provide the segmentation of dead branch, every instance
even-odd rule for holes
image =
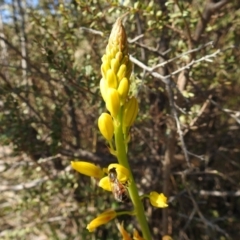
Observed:
[[[221,0],[217,2],[213,0],[207,0],[205,4],[205,5],[204,9],[202,13],[199,12],[200,18],[195,31],[193,39],[196,41],[194,42],[198,42],[201,36],[210,20],[212,15],[218,10],[219,10],[230,1],[228,0]]]

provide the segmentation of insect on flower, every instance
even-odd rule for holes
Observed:
[[[116,168],[111,168],[108,175],[111,186],[112,192],[114,196],[115,199],[120,202],[128,202],[129,198],[127,187],[126,188],[127,183],[122,183],[118,180],[117,175]]]

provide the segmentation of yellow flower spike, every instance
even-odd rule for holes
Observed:
[[[98,179],[103,177],[104,175],[104,173],[101,168],[91,163],[82,161],[71,161],[71,164],[72,168],[79,172],[83,174],[91,177],[98,178]]]
[[[136,98],[134,97],[132,97],[126,104],[125,102],[124,108],[123,119],[123,123],[124,127],[128,127],[132,126],[136,118],[138,111],[138,103]]]
[[[113,27],[109,38],[108,44],[106,48],[106,53],[102,58],[102,74],[105,78],[107,70],[112,69],[112,70],[116,77],[120,66],[124,64],[125,65],[130,66],[130,70],[129,68],[128,71],[131,71],[131,63],[129,59],[128,53],[127,40],[126,34],[123,26],[121,18],[118,18]],[[124,72],[126,72],[126,68],[124,71],[123,73],[122,69],[119,73],[120,75],[120,79],[118,76],[118,83],[124,76]],[[114,85],[110,83],[109,82],[109,87],[117,88],[116,87],[114,83]]]
[[[96,228],[102,225],[107,223],[113,219],[117,216],[117,213],[113,210],[108,210],[99,215],[88,224],[86,228],[90,231],[88,232],[93,232]]]
[[[123,166],[119,164],[110,164],[108,167],[108,171],[112,169],[113,168],[115,168],[117,173],[117,178],[120,182],[124,183],[128,181],[129,179],[130,174],[128,169]]]
[[[156,192],[151,192],[149,196],[150,201],[152,205],[159,208],[163,208],[168,207],[167,200],[167,198],[163,193],[159,194]]]
[[[102,78],[100,81],[100,91],[103,99],[106,103],[107,91],[108,87],[107,86],[107,82]]]
[[[119,112],[120,106],[120,102],[119,95],[116,89],[110,88],[108,88],[106,102],[106,106],[108,110],[111,114],[113,118],[116,118]]]
[[[116,75],[115,74],[113,70],[112,69],[108,69],[107,71],[106,78],[108,88],[112,88],[116,89],[118,84]]]
[[[139,234],[137,230],[135,229],[134,228],[133,235],[133,240],[144,240]]]
[[[102,178],[101,178],[98,184],[99,186],[100,187],[107,191],[112,191],[112,188],[110,183],[109,178],[110,177],[106,176]]]
[[[114,129],[113,121],[111,116],[107,113],[102,113],[99,118],[98,121],[98,126],[101,133],[104,137],[106,139],[109,141],[111,141],[112,137],[113,137]]]
[[[120,82],[117,91],[118,89],[118,91],[120,98],[120,102],[122,106],[124,104],[129,91],[129,80],[127,78],[123,78]]]
[[[126,240],[132,240],[132,239],[125,229],[124,230],[123,223],[120,224],[120,223],[115,224],[117,225],[117,227],[121,234],[123,238],[121,239]]]

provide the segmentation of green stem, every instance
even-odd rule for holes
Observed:
[[[136,214],[137,219],[140,225],[143,236],[145,240],[152,240],[147,220],[146,219],[144,208],[141,200],[139,196],[137,187],[133,177],[131,169],[128,160],[125,145],[124,137],[122,129],[122,112],[120,112],[118,120],[120,124],[115,125],[115,142],[118,161],[118,162],[129,170],[130,176],[130,183],[128,188],[130,197],[132,201],[134,206],[134,210]]]

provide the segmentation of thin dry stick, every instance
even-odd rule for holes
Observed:
[[[170,176],[171,164],[173,161],[175,151],[176,141],[176,132],[174,124],[173,119],[170,119],[170,123],[168,125],[168,133],[166,145],[166,149],[164,159],[162,162],[163,168],[162,170],[163,174],[163,191],[165,195],[169,198],[170,184]],[[163,234],[165,235],[172,234],[168,232],[169,223],[168,216],[168,208],[164,209],[163,210],[162,224],[163,226]]]
[[[197,115],[190,123],[189,126],[189,128],[184,131],[183,135],[185,136],[187,134],[191,127],[195,126],[194,125],[198,120],[205,110],[209,105],[210,101],[211,100],[207,99],[202,106]],[[209,97],[210,98],[212,98],[211,94]]]
[[[191,190],[189,188],[185,178],[186,177],[185,172],[183,172],[182,179],[183,182],[190,198],[197,213],[201,220],[204,224],[207,230],[207,227],[209,227],[218,231],[219,232],[223,233],[225,236],[229,237],[229,235],[216,224],[214,224],[207,220],[204,216],[200,210],[198,205],[192,194]]]
[[[150,73],[152,76],[160,80],[165,84],[169,84],[170,82],[169,79],[175,75],[176,75],[186,69],[188,69],[197,63],[204,61],[207,61],[212,62],[212,58],[216,57],[221,51],[220,48],[213,53],[205,56],[197,60],[194,60],[190,62],[190,63],[182,67],[168,75],[164,76],[152,70],[155,69],[147,66],[137,59],[130,55],[130,60],[138,66],[143,69]],[[177,88],[176,84],[172,82],[171,83],[175,88]]]
[[[170,105],[173,117],[174,117],[176,124],[180,140],[182,149],[185,157],[185,159],[189,168],[191,168],[189,161],[188,153],[185,142],[183,137],[183,133],[180,125],[180,121],[179,121],[177,112],[174,104],[173,93],[171,87],[168,85],[166,85],[166,88],[168,93]]]
[[[239,197],[240,195],[240,190],[234,191],[213,191],[201,190],[197,193],[200,195],[205,196],[223,197],[230,197],[228,196],[235,197]]]

